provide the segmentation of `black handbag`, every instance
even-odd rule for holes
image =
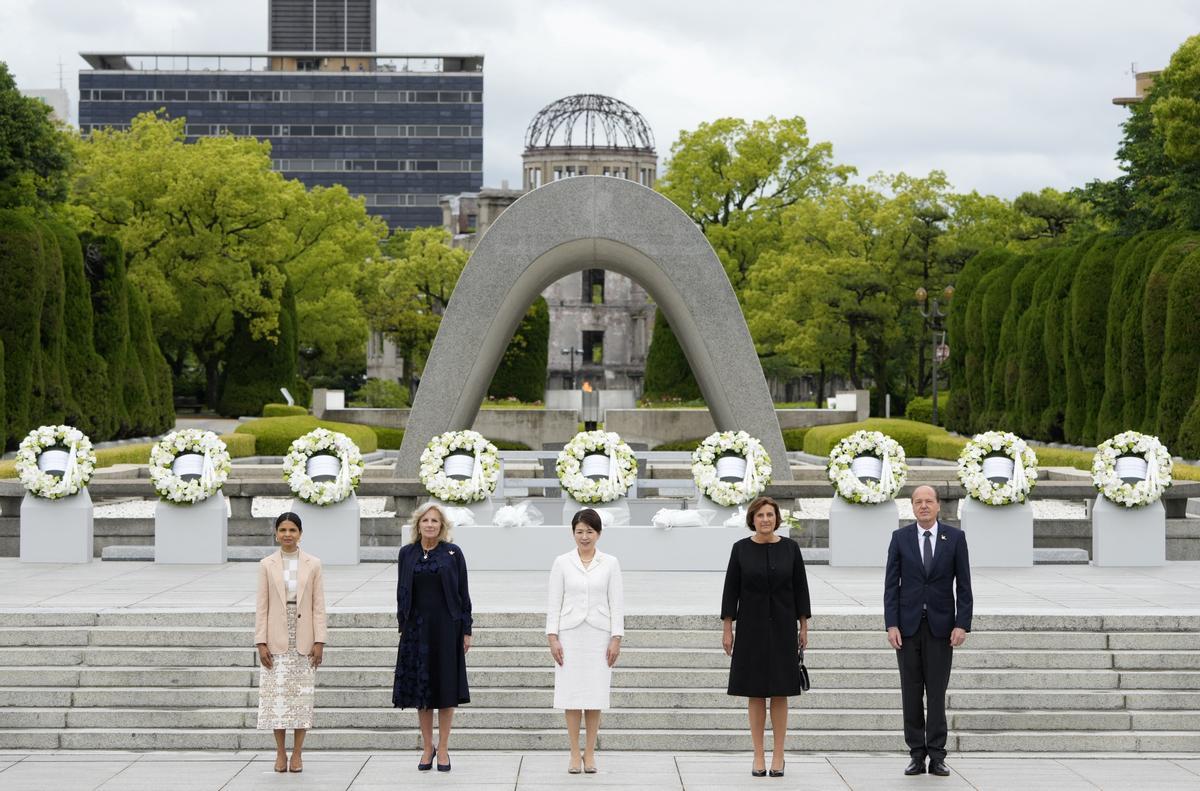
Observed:
[[[798,660],[801,692],[808,692],[811,688],[809,673],[804,661],[804,652],[802,648],[798,652]]]

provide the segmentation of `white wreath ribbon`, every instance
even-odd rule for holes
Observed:
[[[215,468],[210,453],[202,452],[202,469],[200,478],[201,484],[206,490],[210,489],[214,483],[215,475]]]
[[[1158,459],[1158,454],[1155,452],[1146,453],[1148,465],[1147,476],[1148,492],[1153,499],[1157,499],[1167,487],[1168,483],[1166,477],[1162,472]]]
[[[880,451],[882,457],[880,479],[881,485],[891,486],[892,478],[893,473],[890,458],[890,454]]]
[[[1027,478],[1025,470],[1024,453],[1024,447],[1015,452],[1015,460],[1012,482],[1014,491],[1018,492],[1023,492],[1027,491]]]
[[[75,443],[71,443],[67,464],[60,485],[61,489],[65,492],[70,491],[73,479],[77,471],[77,449]]]
[[[483,486],[483,470],[479,452],[473,450],[473,467],[471,477],[472,487],[477,490],[481,490]]]

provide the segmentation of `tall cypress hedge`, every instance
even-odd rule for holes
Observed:
[[[1200,249],[1192,251],[1178,266],[1170,282],[1164,338],[1162,371],[1156,428],[1157,437],[1169,448],[1174,446],[1182,425],[1194,402],[1197,390],[1197,374],[1200,369],[1200,343],[1196,343],[1195,324],[1200,312]]]
[[[110,385],[109,396],[109,419],[114,427],[113,436],[130,436],[132,429],[130,411],[127,405],[127,376],[130,366],[130,348],[129,295],[126,283],[124,253],[120,244],[115,238],[84,233],[80,238],[85,264],[85,271],[89,282],[94,320],[93,331],[96,351],[106,363]]]
[[[3,341],[0,339],[0,452],[6,447],[7,429],[5,415],[6,417],[7,388],[6,388],[4,360],[5,358]]]
[[[1049,403],[1049,387],[1043,341],[1048,300],[1054,284],[1059,253],[1053,249],[1038,252],[1027,265],[1038,272],[1027,312],[1021,316],[1018,326],[1018,361],[1020,386],[1016,399],[1016,421],[1013,425],[1024,437],[1041,439],[1041,417]]]
[[[644,392],[645,397],[653,399],[667,399],[696,400],[701,398],[700,389],[684,353],[661,310],[656,310],[654,329],[647,355]]]
[[[173,387],[170,369],[154,337],[149,307],[145,297],[129,283],[130,346],[131,350],[130,360],[134,360],[145,389],[145,403],[136,416],[131,409],[131,419],[135,424],[135,433],[152,435],[168,431],[174,426]]]
[[[1123,423],[1122,408],[1124,401],[1124,386],[1122,374],[1122,351],[1125,314],[1133,302],[1140,300],[1140,290],[1136,297],[1131,293],[1139,274],[1146,250],[1156,242],[1156,235],[1144,232],[1124,242],[1114,260],[1111,289],[1107,309],[1103,374],[1104,378],[1103,394],[1097,417],[1097,436],[1108,437],[1121,430],[1119,426]]]
[[[1142,305],[1142,329],[1145,365],[1145,403],[1146,409],[1141,422],[1141,430],[1152,433],[1157,432],[1160,391],[1164,370],[1164,355],[1166,347],[1166,324],[1168,309],[1168,298],[1174,275],[1180,265],[1200,244],[1200,239],[1189,237],[1179,243],[1169,245],[1159,257],[1147,278]]]
[[[1010,254],[1006,263],[987,277],[980,309],[981,330],[983,343],[983,399],[984,407],[977,430],[984,430],[999,425],[1003,409],[1003,397],[1004,393],[1003,372],[1007,350],[1002,347],[1001,336],[1004,315],[1011,299],[1013,280],[1021,267],[1021,258]]]
[[[4,365],[6,389],[5,433],[9,441],[16,442],[32,428],[35,376],[39,372],[41,315],[45,286],[42,263],[42,239],[36,223],[30,216],[17,210],[0,210],[0,340],[6,351]]]
[[[544,298],[539,296],[530,307],[523,318],[517,332],[522,343],[511,342],[505,352],[489,387],[488,395],[494,398],[515,398],[526,402],[541,401],[545,396],[549,350],[549,317],[548,306]]]
[[[1154,233],[1151,244],[1144,246],[1134,260],[1138,268],[1135,281],[1133,279],[1121,330],[1121,378],[1122,406],[1118,431],[1143,428],[1146,411],[1146,366],[1143,329],[1143,309],[1148,278],[1157,261],[1168,247],[1181,241],[1185,235],[1176,232]]]
[[[1019,393],[1024,385],[1021,378],[1019,328],[1022,317],[1029,311],[1034,289],[1040,270],[1033,266],[1029,256],[1018,261],[1018,271],[1012,282],[1009,303],[1003,317],[1000,334],[1000,345],[993,377],[999,377],[999,390],[1001,399],[1000,412],[997,425],[1006,426],[1015,426],[1018,419],[1017,407]]]
[[[956,280],[956,296],[946,321],[948,342],[952,350],[949,362],[950,395],[944,424],[950,429],[963,433],[969,433],[972,425],[972,416],[968,377],[973,374],[978,364],[974,351],[967,338],[967,314],[971,295],[975,292],[978,281],[983,277],[993,254],[989,251],[972,257],[966,264]]]
[[[1078,403],[1081,410],[1081,420],[1073,441],[1088,445],[1096,445],[1097,419],[1104,393],[1105,380],[1106,326],[1114,262],[1124,240],[1116,237],[1103,237],[1095,242],[1081,261],[1076,273],[1072,294],[1070,315],[1075,366],[1082,388]]]
[[[64,280],[64,321],[66,377],[71,398],[66,422],[78,427],[91,438],[107,438],[115,435],[117,424],[110,403],[111,394],[106,362],[96,351],[93,326],[94,320],[90,291],[84,266],[82,246],[76,234],[61,223],[53,223],[49,226],[54,233],[62,256]]]
[[[39,221],[38,230],[41,237],[42,263],[42,274],[45,286],[40,320],[39,345],[35,364],[41,371],[35,376],[31,416],[32,422],[39,425],[63,423],[70,410],[66,366],[64,328],[64,296],[65,288],[62,257],[56,236],[48,226]]]
[[[262,414],[264,404],[277,402],[280,397],[279,387],[293,387],[298,372],[298,341],[294,293],[289,279],[285,284],[281,300],[277,340],[251,338],[248,320],[239,314],[234,315],[234,332],[226,350],[225,361],[220,383],[220,392],[217,408],[219,414],[230,417]]]
[[[1064,327],[1069,315],[1069,304],[1070,290],[1079,257],[1089,243],[1085,243],[1074,247],[1065,248],[1059,253],[1055,280],[1048,299],[1043,337],[1049,387],[1049,396],[1047,406],[1042,416],[1040,434],[1050,441],[1062,441],[1064,437],[1065,416],[1069,400],[1069,374],[1066,343],[1064,343]]]

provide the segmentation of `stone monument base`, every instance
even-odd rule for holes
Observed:
[[[1098,496],[1092,508],[1092,563],[1097,566],[1163,566],[1166,562],[1166,513],[1161,500],[1145,506],[1129,508],[1112,503],[1103,496]]]
[[[959,511],[962,528],[966,534],[971,567],[1016,567],[1033,565],[1033,509],[1028,502],[997,506],[991,506],[967,497],[961,502]]]
[[[93,505],[87,488],[83,487],[77,494],[54,500],[37,497],[27,493],[24,497],[20,509],[20,561],[39,563],[89,563],[93,557]]]
[[[155,562],[162,564],[201,564],[224,563],[227,559],[228,529],[228,506],[224,494],[219,491],[200,502],[189,506],[160,501],[155,507]]]
[[[831,501],[829,521],[829,566],[852,566],[881,567],[885,566],[892,533],[899,527],[899,511],[895,500],[880,504],[854,504],[836,496]]]
[[[357,565],[360,561],[361,528],[360,507],[355,494],[351,493],[345,500],[335,504],[320,506],[307,503],[298,498],[292,501],[289,509],[300,517],[303,523],[301,550],[318,557],[324,566],[343,565]]]

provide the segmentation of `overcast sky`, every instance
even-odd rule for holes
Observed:
[[[641,111],[654,131],[661,162],[681,131],[718,117],[804,116],[813,139],[831,141],[838,161],[856,166],[860,173],[945,170],[958,190],[976,189],[1009,197],[1048,185],[1064,189],[1118,173],[1113,158],[1126,112],[1110,100],[1133,93],[1132,63],[1142,70],[1162,68],[1183,39],[1200,31],[1200,1],[1176,0],[1136,4],[1125,0],[975,2],[970,0],[859,2],[759,0],[460,0],[456,2],[378,0],[379,50],[485,54],[485,185],[519,184],[524,132],[531,117],[544,105],[567,94],[593,92],[616,96]],[[0,53],[23,88],[57,87],[60,57],[75,119],[80,50],[265,51],[268,0],[0,0]]]

